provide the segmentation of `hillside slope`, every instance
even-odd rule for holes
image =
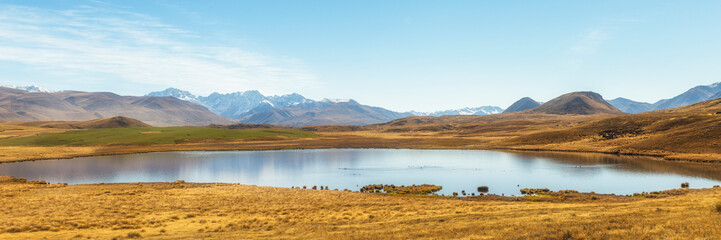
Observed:
[[[524,97],[515,102],[504,111],[502,112],[504,113],[517,112],[532,109],[537,107],[541,105],[540,103],[534,100],[529,97]]]
[[[623,112],[619,110],[604,100],[602,96],[593,92],[575,92],[571,93],[568,93],[553,99],[535,108],[527,111],[534,113],[539,113],[563,115],[582,115],[605,114],[623,114]]]
[[[121,116],[115,116],[117,117],[96,119],[85,121],[38,121],[16,122],[8,122],[7,124],[22,126],[31,126],[48,128],[69,129],[89,129],[112,128],[122,128],[145,127],[150,127],[152,126],[138,120]]]
[[[704,154],[721,155],[721,102],[721,98],[694,104],[688,106],[650,112],[608,117],[582,123],[572,127],[527,134],[505,141],[499,145],[518,147],[529,146],[563,150],[581,149],[587,151],[594,151],[647,154],[665,156],[673,158],[703,158]]]
[[[48,93],[42,92],[29,92],[21,90],[0,87],[0,121],[80,121],[117,116],[124,116],[142,121],[155,126],[207,125],[212,124],[229,124],[233,121],[217,115],[200,105],[170,97],[145,97],[121,96],[113,93],[101,92],[90,92],[68,91]]]

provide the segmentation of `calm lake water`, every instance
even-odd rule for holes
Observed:
[[[689,182],[692,188],[704,188],[721,184],[721,169],[718,165],[668,162],[650,158],[594,154],[520,153],[473,150],[409,150],[387,149],[325,149],[315,150],[180,152],[165,152],[92,157],[0,164],[0,176],[7,175],[34,180],[44,180],[55,183],[81,184],[85,183],[164,182],[173,181],[239,183],[253,185],[282,187],[323,185],[331,188],[358,190],[366,184],[387,184],[406,185],[427,183],[443,186],[443,190],[439,194],[448,194],[461,191],[474,192],[477,186],[488,185],[491,193],[511,195],[519,195],[520,188],[548,188],[552,190],[572,189],[587,192],[626,194],[678,188],[682,182]]]

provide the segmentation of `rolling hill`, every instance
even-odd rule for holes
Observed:
[[[115,116],[123,116],[136,119],[154,126],[169,126],[223,124],[235,123],[229,119],[219,116],[200,105],[170,97],[146,97],[124,96],[106,92],[85,92],[73,91],[51,92],[30,92],[22,90],[0,87],[0,121],[82,121]]]
[[[31,126],[48,128],[69,129],[89,129],[112,128],[121,128],[144,127],[150,127],[152,126],[138,120],[121,116],[115,116],[117,117],[96,119],[85,121],[35,121],[13,122],[7,122],[7,124],[21,126]]]
[[[619,110],[604,100],[602,96],[593,92],[575,92],[571,93],[568,93],[553,99],[535,108],[526,111],[534,113],[539,113],[563,115],[582,115],[605,114],[623,114],[623,112]]]

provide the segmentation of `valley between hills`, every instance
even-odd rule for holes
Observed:
[[[203,238],[216,239],[239,238],[288,239],[368,238],[379,239],[415,238],[420,239],[458,238],[473,239],[600,239],[713,238],[721,234],[718,220],[721,215],[721,188],[692,189],[684,188],[624,195],[585,193],[563,190],[546,192],[522,197],[491,195],[459,197],[354,192],[350,191],[263,187],[233,184],[187,183],[132,183],[64,185],[0,176],[0,195],[4,209],[0,211],[0,239],[53,238],[129,239],[136,238],[164,239]],[[655,160],[690,162],[687,169],[700,169],[712,176],[718,175],[721,158],[721,99],[708,100],[682,107],[630,114],[622,112],[591,91],[565,94],[538,106],[526,101],[527,109],[484,116],[410,116],[383,123],[361,126],[345,125],[285,126],[239,123],[181,127],[155,127],[133,118],[116,117],[82,121],[10,121],[0,123],[0,162],[10,162],[164,151],[256,150],[346,148],[463,149],[582,152],[656,156]]]

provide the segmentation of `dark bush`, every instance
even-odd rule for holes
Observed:
[[[128,233],[126,237],[129,238],[139,238],[141,237],[140,233],[135,232],[132,232]]]
[[[440,191],[443,187],[429,184],[406,186],[385,185],[381,184],[373,184],[371,185],[367,185],[361,188],[359,192],[376,192],[396,194],[421,194],[425,195],[434,193]]]
[[[550,192],[551,191],[547,188],[536,188],[538,189],[530,188],[525,188],[520,190],[521,194],[528,195],[533,195]]]
[[[489,191],[489,187],[487,186],[479,186],[477,189],[478,192],[481,193],[487,193]]]
[[[689,183],[687,182],[685,182],[681,184],[681,188],[689,188]]]

